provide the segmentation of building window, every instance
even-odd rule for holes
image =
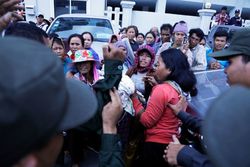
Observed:
[[[63,14],[69,14],[70,12],[70,3],[71,5],[71,13],[81,13],[86,14],[86,0],[63,0],[65,1],[59,0],[54,0],[55,12],[55,16],[57,16]]]

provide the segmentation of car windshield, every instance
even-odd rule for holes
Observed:
[[[222,92],[226,91],[229,87],[227,83],[227,79],[223,69],[218,69],[220,70],[213,70],[207,71],[195,72],[195,74],[197,81],[196,88],[198,89],[198,93],[197,96],[193,97],[189,104],[189,105],[195,113],[199,116],[204,117],[206,113],[206,112],[210,105]]]
[[[51,27],[49,29],[48,34],[56,33],[57,34],[62,38],[67,38],[72,34],[76,33],[81,34],[86,31],[91,32],[94,37],[94,41],[107,42],[113,33],[112,27],[110,23],[107,19],[91,18],[71,17],[63,17],[55,20]]]

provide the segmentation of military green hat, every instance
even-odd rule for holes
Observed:
[[[217,59],[222,59],[220,60],[227,59],[230,57],[242,54],[250,56],[250,28],[242,28],[240,29],[235,31],[234,35],[233,36],[229,47],[221,51],[215,52],[208,55],[211,56]]]

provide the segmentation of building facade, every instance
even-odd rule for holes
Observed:
[[[173,24],[178,21],[183,20],[188,23],[189,28],[196,28],[201,27],[207,35],[212,17],[217,12],[219,12],[222,6],[227,6],[231,18],[234,14],[235,9],[240,9],[243,19],[250,19],[250,0],[226,0],[226,5],[224,0],[24,0],[25,3],[26,15],[27,20],[35,21],[35,16],[42,14],[46,17],[44,18],[55,17],[62,14],[75,13],[81,13],[90,15],[101,16],[106,15],[112,19],[114,24],[123,27],[133,24],[138,26],[139,30],[144,33],[148,31],[151,27],[156,26],[160,27],[164,23],[168,23]],[[210,9],[205,9],[206,3],[211,5]]]

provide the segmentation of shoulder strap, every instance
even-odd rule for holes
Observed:
[[[183,95],[183,93],[184,93],[179,85],[179,84],[174,81],[165,81],[170,85],[177,91],[179,95]]]
[[[179,95],[186,97],[186,100],[189,101],[191,100],[191,96],[190,93],[187,93],[183,91],[179,85],[179,84],[174,81],[165,81],[170,85],[177,91]]]

